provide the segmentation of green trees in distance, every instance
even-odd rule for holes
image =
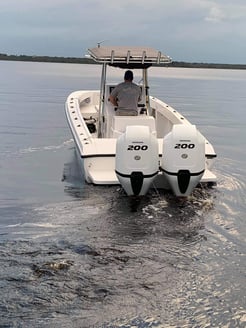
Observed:
[[[23,55],[10,55],[2,53],[0,53],[0,60],[16,61],[20,61],[43,62],[64,63],[87,64],[96,64],[92,59],[88,58],[66,57],[49,56]],[[242,64],[229,64],[207,63],[192,63],[180,61],[173,61],[172,63],[167,65],[163,63],[163,66],[174,67],[198,68],[208,68],[229,69],[246,69],[246,65]]]

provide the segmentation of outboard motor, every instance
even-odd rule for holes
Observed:
[[[116,174],[119,181],[127,194],[128,195],[145,195],[148,191],[155,177],[158,173],[158,142],[156,137],[152,135],[148,126],[127,126],[125,133],[120,136],[117,140],[116,147]]]
[[[194,188],[197,186],[201,179],[205,169],[205,139],[199,132],[194,125],[189,125],[177,124],[173,126],[172,131],[165,136],[163,140],[163,149],[162,154],[161,169],[173,192],[177,196],[186,196],[190,195]]]

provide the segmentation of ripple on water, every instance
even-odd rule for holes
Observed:
[[[244,320],[241,295],[243,291],[239,289],[241,280],[238,249],[233,240],[230,245],[223,229],[219,232],[214,227],[217,216],[218,192],[212,189],[197,189],[185,204],[178,204],[172,195],[168,193],[152,194],[133,205],[128,198],[123,196],[118,188],[91,188],[89,185],[82,197],[75,189],[78,200],[34,208],[32,212],[36,222],[33,226],[24,216],[20,226],[9,227],[8,234],[20,229],[23,237],[14,235],[12,239],[4,239],[0,246],[2,265],[0,269],[1,285],[4,297],[0,302],[0,308],[4,323],[21,324],[31,328],[34,322],[40,326],[68,326],[72,317],[74,327],[200,327],[239,324]],[[230,265],[229,258],[233,254],[234,270]]]

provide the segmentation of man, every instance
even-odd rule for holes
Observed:
[[[138,115],[138,102],[140,101],[141,97],[141,88],[136,84],[132,82],[133,80],[133,72],[129,70],[125,72],[124,78],[124,82],[121,83],[116,86],[111,93],[110,98],[109,98],[112,104],[117,107],[116,115]]]

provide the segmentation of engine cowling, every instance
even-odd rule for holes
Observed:
[[[145,195],[148,191],[155,177],[158,173],[158,142],[156,137],[152,135],[148,126],[127,126],[125,132],[117,139],[116,148],[116,174],[119,181],[127,194],[128,195]]]
[[[163,140],[163,145],[161,165],[161,169],[170,186],[170,187],[176,196],[186,196],[190,195],[194,188],[197,186],[201,179],[205,169],[205,139],[199,132],[194,125],[177,124],[173,126],[171,132],[166,135]]]

